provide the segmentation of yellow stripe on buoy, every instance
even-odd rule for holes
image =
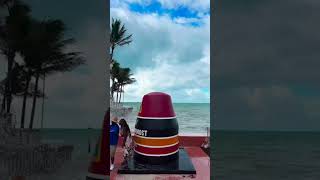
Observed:
[[[151,138],[139,136],[135,135],[133,138],[135,143],[146,146],[168,146],[177,144],[179,141],[179,140],[178,136],[168,137],[169,138],[162,137],[158,139],[154,138]]]

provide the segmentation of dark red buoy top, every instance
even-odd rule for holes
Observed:
[[[144,96],[141,104],[139,113],[138,114],[138,118],[146,118],[144,119],[153,118],[173,118],[176,116],[172,104],[170,95],[160,92],[154,92],[144,95]]]

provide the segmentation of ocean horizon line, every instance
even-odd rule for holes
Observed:
[[[246,129],[212,129],[209,131],[214,132],[240,132],[257,133],[268,133],[272,132],[279,133],[320,133],[320,130],[302,130],[292,129],[272,130],[254,129],[256,130]]]
[[[209,131],[214,132],[240,132],[257,133],[268,133],[272,132],[279,133],[320,133],[320,131],[318,130],[254,130],[232,129],[212,129]],[[72,130],[102,130],[102,128],[35,128],[32,130]]]
[[[209,102],[173,102],[173,104],[212,104]],[[142,103],[140,102],[122,102],[125,103]]]

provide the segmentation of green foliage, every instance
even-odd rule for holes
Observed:
[[[60,20],[56,20],[52,19],[43,21],[38,21],[33,19],[30,24],[28,33],[24,39],[20,51],[19,51],[24,60],[26,68],[27,68],[30,76],[34,76],[35,80],[33,103],[31,113],[31,117],[30,121],[29,128],[32,128],[35,110],[36,102],[36,89],[38,89],[38,83],[40,76],[43,76],[57,72],[61,72],[70,71],[77,67],[85,62],[81,56],[81,52],[72,52],[74,51],[65,52],[69,45],[75,42],[74,39],[70,38],[66,39],[65,34],[66,28],[64,23]]]
[[[132,34],[128,35],[126,33],[127,31],[124,24],[122,24],[121,20],[117,19],[112,19],[110,38],[111,58],[112,67],[110,71],[111,79],[112,83],[111,88],[111,98],[114,98],[114,94],[116,91],[117,95],[116,100],[117,102],[121,100],[121,93],[124,93],[124,86],[135,82],[135,78],[131,78],[132,74],[130,68],[122,68],[118,62],[114,60],[113,59],[113,54],[116,47],[121,46],[132,43]],[[120,92],[120,98],[117,97]]]
[[[117,19],[112,19],[112,23],[111,32],[110,38],[111,48],[115,48],[117,46],[122,46],[128,44],[132,42],[132,34],[128,35],[126,35],[126,31],[127,31],[124,25],[125,24],[122,24],[121,20]]]
[[[80,52],[67,50],[71,44],[75,43],[74,38],[65,38],[66,25],[61,20],[55,19],[51,19],[40,21],[31,17],[31,10],[28,5],[18,0],[0,0],[0,10],[5,9],[7,12],[5,17],[0,17],[0,52],[6,57],[8,65],[7,76],[0,84],[0,92],[3,96],[2,110],[6,109],[9,113],[11,103],[12,95],[17,96],[23,96],[23,103],[21,121],[21,127],[23,128],[27,97],[33,96],[33,101],[30,124],[29,127],[32,127],[36,103],[36,98],[46,96],[38,88],[39,78],[58,72],[72,71],[77,67],[85,63],[85,61]],[[15,61],[15,56],[19,53],[23,60],[22,65]]]

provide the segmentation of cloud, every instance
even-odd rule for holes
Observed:
[[[313,13],[311,17],[306,14],[312,8],[310,2],[299,2],[295,1],[291,3],[269,1],[271,2],[256,4],[254,10],[250,11],[228,11],[228,7],[224,7],[226,12],[223,16],[223,22],[221,22],[221,31],[223,28],[222,41],[220,52],[220,56],[214,63],[215,67],[219,67],[214,72],[219,83],[218,88],[231,85],[236,86],[269,86],[273,84],[289,85],[302,84],[313,86],[317,86],[320,75],[316,68],[320,65],[318,59],[320,53],[315,48],[320,41],[320,37],[318,34],[320,26],[313,24],[320,16],[320,13]],[[283,11],[283,7],[286,7],[286,11]],[[272,14],[269,13],[272,8]]]
[[[42,3],[30,3],[36,18],[42,19],[45,16],[60,18],[64,21],[69,29],[67,36],[76,38],[76,42],[70,49],[82,52],[87,64],[80,67],[71,72],[59,73],[46,77],[46,93],[48,97],[45,101],[44,128],[88,128],[88,126],[94,128],[101,128],[102,123],[105,111],[108,105],[107,94],[107,69],[108,67],[106,63],[107,53],[106,17],[101,15],[105,8],[98,3],[91,3],[88,10],[87,2],[77,1],[78,5],[70,15],[59,17],[66,12],[57,11],[57,6],[61,5],[55,1],[51,1],[46,4],[53,8],[45,12],[41,11],[48,8],[36,6]],[[13,110],[15,113],[17,125],[20,126],[21,98],[15,98],[13,102]],[[40,127],[41,113],[41,104],[42,100],[38,99],[35,117],[35,123],[34,127]],[[28,98],[26,121],[26,126],[29,124],[31,104],[32,100]],[[2,78],[5,74],[6,70],[5,66],[1,66],[6,63],[1,58],[0,74]],[[66,6],[73,6],[75,2],[67,2],[71,4],[63,4]],[[82,8],[87,10],[85,14]],[[40,87],[42,87],[42,81],[40,81]]]
[[[143,7],[150,6],[148,5],[155,4],[160,4],[161,8],[167,10],[177,10],[183,8],[185,8],[192,12],[196,12],[200,15],[204,13],[208,13],[210,9],[210,0],[173,0],[175,1],[169,0],[112,0],[111,3],[111,7],[128,7],[128,5],[133,4],[138,4]]]
[[[318,21],[320,14],[312,9],[320,5],[314,1],[274,1],[244,2],[240,3],[240,8],[235,8],[234,1],[226,1],[223,5],[223,19],[218,18],[219,26],[217,26],[218,51],[217,58],[213,61],[215,82],[215,90],[217,112],[214,127],[220,129],[288,130],[319,130],[320,126],[319,117],[319,103],[315,102],[319,100],[319,81],[320,74],[318,70],[320,66],[318,46],[320,39],[319,32],[320,26],[313,23]]]
[[[223,129],[241,129],[246,130],[250,129],[259,130],[273,129],[282,130],[290,130],[306,128],[313,128],[313,121],[307,119],[303,100],[297,96],[293,94],[289,88],[274,86],[276,87],[262,88],[235,88],[223,91],[216,94],[217,98],[217,106],[216,119],[213,125],[214,128]]]
[[[164,57],[159,57],[155,60],[156,62],[155,66],[151,67],[137,68],[134,72],[134,77],[138,82],[128,86],[125,90],[127,95],[127,101],[140,101],[142,96],[147,93],[154,91],[164,91],[172,95],[174,100],[180,102],[184,102],[189,100],[190,102],[201,101],[209,102],[209,96],[207,92],[202,92],[200,88],[208,88],[209,84],[210,69],[207,63],[204,59],[209,59],[208,56],[196,61],[187,63],[173,63],[169,60]],[[189,96],[187,100],[186,95]]]
[[[105,36],[105,32],[103,28],[104,25],[93,20],[83,24],[83,37],[79,39],[76,48],[77,50],[82,52],[87,62],[87,64],[81,68],[86,69],[86,73],[78,72],[82,69],[80,68],[73,72],[55,75],[47,79],[47,92],[49,97],[48,101],[49,105],[48,109],[51,108],[51,111],[47,115],[48,126],[52,127],[64,124],[64,127],[75,128],[86,127],[89,125],[92,127],[101,127],[102,119],[107,106],[106,78],[107,67],[105,61],[106,56],[105,53],[106,45],[104,41],[101,41],[101,37]],[[70,113],[66,113],[66,111],[70,111]],[[66,119],[66,114],[68,114]]]
[[[186,7],[190,10],[192,11],[203,12],[208,12],[210,8],[210,0],[181,0],[177,1],[167,0],[159,0],[160,4],[161,2],[162,7],[169,9],[177,9],[181,7]]]
[[[129,32],[133,34],[133,41],[130,45],[118,48],[115,53],[115,59],[125,66],[129,66],[133,70],[134,76],[137,82],[124,88],[126,92],[125,97],[125,101],[140,101],[143,95],[151,91],[165,91],[171,94],[177,102],[187,101],[192,102],[198,101],[209,102],[209,96],[207,92],[202,92],[191,97],[186,99],[188,90],[197,88],[200,92],[204,88],[209,88],[210,72],[210,40],[210,17],[206,16],[200,19],[188,18],[173,19],[166,15],[161,15],[152,13],[148,14],[133,12],[126,8],[120,8],[111,8],[111,16],[122,20]],[[197,27],[188,25],[187,23],[197,21],[203,24]]]

